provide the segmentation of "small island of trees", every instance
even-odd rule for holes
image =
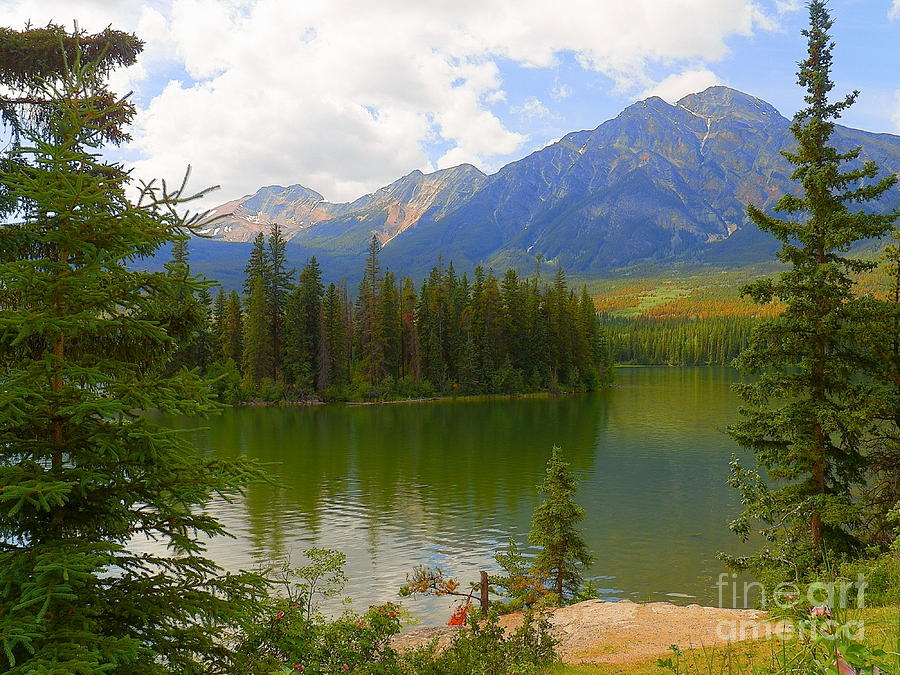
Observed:
[[[251,400],[295,400],[317,396],[327,400],[376,400],[447,395],[518,394],[533,392],[582,392],[596,390],[611,381],[611,367],[592,298],[583,287],[579,294],[571,289],[561,268],[546,282],[538,274],[524,278],[511,268],[500,278],[478,266],[472,280],[456,273],[452,264],[435,266],[418,289],[408,276],[398,280],[393,272],[381,270],[378,238],[372,238],[355,302],[344,284],[323,284],[323,272],[314,256],[298,274],[288,268],[281,228],[275,225],[268,237],[258,233],[245,269],[244,293],[218,291],[206,321],[199,323],[177,366],[200,367],[219,379],[217,386],[222,399],[228,402]],[[169,271],[190,277],[186,239],[176,242]],[[208,312],[209,296],[207,291],[195,295],[192,301]]]

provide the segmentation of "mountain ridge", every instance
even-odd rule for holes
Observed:
[[[211,225],[206,233],[219,240],[246,241],[275,222],[282,224],[293,256],[299,260],[311,255],[338,260],[358,259],[374,233],[382,243],[385,263],[404,273],[423,274],[439,256],[465,270],[479,264],[533,269],[535,254],[585,277],[640,263],[675,261],[752,263],[773,250],[773,242],[746,219],[747,202],[769,210],[783,193],[797,188],[790,179],[792,168],[780,153],[793,145],[789,120],[764,100],[721,85],[685,96],[672,105],[657,96],[636,102],[593,129],[569,132],[557,141],[508,164],[489,176],[471,165],[461,165],[426,174],[416,170],[352,202],[336,204],[325,201],[319,193],[302,186],[266,186],[253,195],[223,204],[215,213],[231,212]],[[900,137],[837,126],[832,141],[841,150],[862,146],[862,160],[875,160],[885,172],[900,173]],[[874,206],[881,210],[900,208],[900,191],[894,191]]]

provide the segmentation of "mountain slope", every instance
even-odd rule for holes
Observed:
[[[486,176],[474,166],[466,164],[428,174],[416,170],[389,185],[349,203],[329,203],[319,193],[299,185],[283,188],[279,186],[264,187],[254,194],[222,205],[211,212],[216,221],[200,233],[215,239],[234,242],[249,241],[260,231],[268,231],[272,224],[279,223],[283,228],[285,237],[289,240],[305,230],[315,229],[310,234],[317,247],[339,249],[350,244],[346,239],[365,246],[375,232],[385,244],[415,224],[424,213],[443,214],[454,203],[464,200],[476,190]]]
[[[292,254],[299,259],[312,254],[347,261],[360,257],[373,233],[383,242],[385,264],[418,277],[440,256],[464,270],[481,263],[532,269],[537,254],[579,275],[596,275],[641,262],[697,261],[729,265],[749,264],[768,257],[775,245],[744,216],[748,201],[769,209],[783,193],[796,188],[790,179],[791,167],[780,153],[793,145],[789,121],[764,101],[726,87],[713,87],[671,105],[656,96],[632,105],[594,130],[574,132],[487,177],[468,164],[426,175],[416,172],[349,204],[330,204],[305,187],[265,188],[250,198],[220,208],[233,211],[232,221],[217,223],[220,238],[245,241],[266,222],[281,222],[291,239]],[[875,160],[884,171],[900,173],[900,137],[838,127],[832,140],[841,150],[862,146],[861,160]],[[893,191],[874,206],[884,210],[900,207],[900,191]]]

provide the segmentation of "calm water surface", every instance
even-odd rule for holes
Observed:
[[[279,486],[253,486],[243,501],[211,505],[236,538],[211,541],[210,554],[226,568],[246,568],[290,556],[300,565],[303,550],[314,546],[339,549],[348,556],[346,591],[358,608],[396,598],[397,590],[415,564],[438,566],[467,583],[482,569],[494,570],[493,554],[512,537],[524,542],[550,448],[558,444],[582,479],[577,497],[588,513],[581,529],[597,560],[590,571],[605,598],[715,603],[718,596],[713,584],[722,569],[715,552],[739,548],[725,524],[739,509],[737,495],[725,485],[731,453],[737,450],[723,430],[736,416],[737,400],[730,388],[737,374],[724,368],[625,368],[617,370],[617,387],[597,394],[570,397],[359,406],[233,408],[205,423],[211,428],[194,433],[200,450],[226,458],[245,454],[267,463]],[[425,623],[445,622],[450,612],[448,599],[418,598],[404,602]],[[194,427],[197,421],[178,419],[175,424]]]

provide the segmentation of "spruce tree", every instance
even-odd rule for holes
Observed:
[[[436,266],[432,270],[422,286],[416,315],[422,358],[423,377],[440,390],[444,391],[448,383],[450,367],[446,356],[450,323],[450,299],[444,285],[442,270]]]
[[[870,357],[873,379],[877,386],[877,395],[872,430],[866,439],[865,454],[870,466],[865,494],[866,512],[869,516],[864,533],[866,543],[882,550],[891,545],[897,534],[893,514],[900,510],[900,230],[895,229],[893,233],[894,242],[885,248],[882,257],[882,270],[885,287],[881,298],[867,298],[871,304],[869,325],[865,333],[865,341]]]
[[[259,276],[254,276],[248,300],[243,329],[243,371],[245,380],[251,388],[257,388],[263,379],[270,377],[272,370],[272,343],[270,329],[270,317],[266,300],[265,283],[263,278]]]
[[[287,298],[292,286],[293,268],[289,268],[287,262],[286,243],[280,225],[274,224],[271,229],[267,244],[265,260],[267,304],[270,315],[269,320],[270,325],[269,329],[272,341],[272,370],[271,377],[276,380],[280,380],[282,376],[283,360],[283,347],[285,328],[285,318]]]
[[[285,363],[284,367],[287,379],[293,385],[304,390],[314,390],[320,346],[321,320],[323,290],[321,269],[315,257],[312,257],[299,275],[298,282],[287,299],[287,315],[285,333]]]
[[[224,289],[220,286],[218,289],[213,306],[214,328],[214,334],[216,338],[216,359],[223,359],[223,344],[225,332],[227,304],[227,298]]]
[[[525,372],[530,364],[528,363],[527,336],[527,317],[522,289],[518,275],[515,270],[510,269],[505,273],[501,286],[501,293],[503,305],[503,324],[504,342],[511,362],[515,368]]]
[[[871,422],[872,390],[867,377],[867,356],[861,348],[866,312],[865,301],[855,296],[853,275],[872,268],[874,264],[845,254],[856,241],[885,234],[897,216],[874,214],[856,206],[877,198],[897,182],[894,176],[881,177],[874,163],[858,164],[859,149],[841,153],[829,144],[836,119],[856,100],[857,92],[830,103],[833,44],[829,32],[833,23],[824,0],[809,2],[809,27],[802,32],[808,41],[808,55],[800,64],[798,83],[805,91],[806,107],[796,115],[791,128],[798,148],[783,154],[795,167],[791,177],[799,183],[800,194],[785,194],[774,208],[786,218],[773,216],[752,205],[747,208],[750,220],[782,242],[777,258],[790,268],[779,277],[750,284],[742,290],[759,303],[780,302],[786,307],[781,314],[760,324],[736,363],[746,372],[755,375],[755,381],[738,387],[745,404],[741,421],[730,430],[737,443],[755,452],[759,468],[771,481],[735,463],[734,485],[740,488],[747,509],[731,528],[746,539],[758,521],[768,546],[757,556],[725,559],[735,567],[786,568],[800,574],[824,563],[827,551],[835,557],[854,548],[859,512],[852,491],[864,482],[867,462],[860,444]]]
[[[217,343],[210,314],[211,298],[206,284],[192,291],[187,281],[195,281],[199,284],[203,284],[200,278],[192,275],[188,245],[189,237],[180,235],[174,242],[172,248],[171,259],[165,266],[167,273],[182,282],[182,289],[173,302],[167,300],[159,304],[157,318],[169,326],[170,336],[174,338],[180,346],[166,364],[171,371],[180,368],[200,368],[202,373],[213,358]]]
[[[556,594],[559,602],[563,603],[577,596],[582,587],[584,567],[590,564],[593,559],[583,539],[577,529],[577,523],[585,517],[585,511],[574,500],[578,480],[570,471],[569,464],[562,459],[560,448],[554,447],[548,460],[544,482],[539,488],[540,493],[546,495],[546,500],[534,510],[528,542],[540,549],[534,561],[534,568],[538,575],[549,580],[549,589]]]
[[[324,296],[322,305],[317,380],[317,387],[321,392],[331,387],[340,387],[349,383],[350,365],[350,329],[348,323],[349,308],[347,306],[346,293],[331,282]]]
[[[41,133],[23,131],[23,142],[0,175],[11,202],[18,205],[22,221],[0,227],[0,356],[4,366],[0,411],[0,667],[7,673],[197,673],[229,670],[228,651],[221,637],[249,607],[262,582],[256,575],[226,574],[204,555],[203,537],[224,534],[221,524],[202,508],[213,495],[232,496],[258,475],[256,466],[244,460],[212,460],[198,456],[189,438],[166,429],[139,411],[157,409],[166,413],[194,415],[212,410],[205,385],[192,371],[166,374],[163,366],[178,348],[177,332],[158,307],[194,293],[201,287],[192,277],[135,270],[130,263],[179,238],[192,223],[177,214],[184,189],[169,193],[162,185],[142,185],[138,204],[129,199],[130,176],[121,166],[103,162],[99,151],[105,139],[121,137],[133,110],[111,99],[104,85],[107,68],[83,59],[77,39],[56,41],[67,52],[57,74],[35,90],[46,104]],[[145,553],[138,546],[145,538],[157,542]]]
[[[240,371],[242,366],[243,354],[243,324],[240,298],[236,290],[232,290],[226,302],[225,313],[222,336],[222,356],[227,360],[232,360]]]
[[[401,375],[410,378],[417,386],[421,381],[422,376],[421,353],[421,348],[416,315],[417,295],[412,280],[408,277],[404,277],[401,290],[400,309],[402,326],[401,343]]]
[[[55,102],[46,85],[60,85],[66,69],[77,57],[95,64],[97,76],[92,95],[97,101],[102,100],[106,106],[98,106],[98,110],[109,117],[98,129],[103,141],[117,145],[130,139],[126,124],[134,113],[133,104],[121,100],[109,89],[105,78],[113,69],[133,65],[144,44],[135,35],[108,28],[94,35],[83,31],[69,33],[64,27],[50,23],[46,27],[17,30],[0,27],[0,82],[3,86],[0,96],[0,122],[10,141],[0,156],[1,170],[10,171],[12,163],[27,163],[31,158],[15,151],[26,136],[35,136],[46,139],[51,135],[50,123]],[[21,205],[5,183],[0,183],[0,216],[15,213]]]
[[[402,347],[402,329],[400,309],[400,295],[397,288],[394,274],[389,271],[384,276],[379,297],[379,318],[382,334],[385,366],[385,372],[396,380],[400,375]]]
[[[370,243],[358,299],[356,316],[357,344],[359,345],[362,362],[363,373],[369,385],[375,386],[380,383],[385,374],[385,348],[379,301],[382,282],[379,255],[381,248],[377,238],[374,234]]]
[[[254,282],[258,278],[263,279],[263,286],[267,301],[269,296],[269,285],[270,275],[265,236],[261,231],[253,239],[251,251],[244,272],[243,291],[245,300],[249,298],[251,293]]]

